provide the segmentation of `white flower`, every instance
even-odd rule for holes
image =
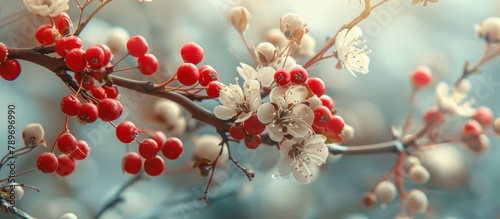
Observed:
[[[53,18],[58,16],[63,12],[67,11],[69,8],[69,0],[23,0],[24,3],[27,9],[32,13],[42,17],[49,17]]]
[[[476,110],[471,106],[475,103],[473,99],[466,100],[470,89],[470,82],[464,79],[457,87],[453,87],[450,89],[448,85],[444,82],[440,82],[436,87],[436,95],[439,107],[443,110],[460,116],[471,116],[475,114]]]
[[[484,39],[487,43],[500,43],[500,18],[496,17],[491,17],[486,19],[479,24],[474,27],[479,36],[480,37]]]
[[[338,68],[344,67],[356,78],[354,71],[364,74],[366,74],[370,71],[368,67],[370,62],[370,58],[366,54],[370,53],[370,50],[364,50],[368,47],[365,46],[360,49],[355,46],[366,42],[360,39],[362,36],[362,31],[359,27],[355,26],[351,30],[345,29],[343,30],[337,35],[336,40],[337,49],[336,51],[339,62],[337,65]]]
[[[267,125],[265,130],[269,133],[269,137],[274,141],[281,142],[286,133],[298,138],[302,138],[311,132],[311,128],[314,118],[314,111],[307,105],[304,102],[307,96],[308,92],[306,88],[302,86],[292,86],[288,88],[282,86],[278,86],[273,89],[270,94],[271,102],[262,104],[257,111],[257,115],[260,122]]]
[[[214,108],[214,113],[217,118],[225,120],[228,120],[236,116],[236,123],[240,123],[245,121],[251,116],[254,111],[255,113],[261,104],[260,85],[258,81],[253,79],[249,79],[244,82],[243,87],[243,91],[238,85],[234,85],[230,84],[229,86],[223,85],[220,91],[219,99],[222,104]]]
[[[269,87],[274,80],[274,77],[275,69],[271,67],[264,67],[260,68],[257,70],[252,67],[251,66],[244,63],[240,63],[241,67],[237,67],[237,70],[239,74],[244,80],[248,80],[250,79],[259,81],[263,87]]]
[[[281,160],[278,167],[279,172],[281,177],[287,178],[290,173],[293,173],[294,177],[299,183],[306,184],[310,182],[314,174],[314,169],[325,163],[329,153],[325,143],[326,137],[322,135],[312,135],[305,139],[296,139],[286,140],[281,143],[280,148]]]
[[[276,47],[272,44],[268,42],[261,42],[255,49],[254,47],[255,56],[257,57],[257,61],[262,65],[264,66],[268,66],[276,62],[279,56],[279,51],[277,47]]]

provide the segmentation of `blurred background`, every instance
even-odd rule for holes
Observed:
[[[383,142],[391,139],[390,127],[402,125],[407,114],[410,89],[408,74],[421,65],[428,65],[433,72],[435,79],[433,85],[418,94],[412,130],[421,127],[421,115],[428,108],[436,105],[434,87],[440,79],[451,84],[461,75],[464,61],[477,62],[485,45],[475,34],[473,26],[486,18],[500,15],[500,2],[496,0],[480,0],[443,1],[424,7],[420,4],[412,6],[410,0],[392,0],[374,11],[372,15],[360,24],[371,53],[370,73],[353,78],[346,70],[336,70],[334,60],[325,60],[311,68],[309,74],[323,79],[339,113],[355,130],[355,138],[344,144],[355,145]],[[124,193],[125,201],[106,213],[102,218],[332,218],[342,219],[393,218],[399,211],[399,200],[367,210],[361,206],[360,199],[393,164],[396,158],[395,154],[347,156],[331,159],[318,177],[308,185],[300,185],[292,179],[272,179],[279,157],[277,149],[263,145],[254,151],[246,150],[245,146],[233,144],[233,154],[241,163],[254,169],[257,177],[251,182],[232,164],[218,170],[209,196],[213,203],[210,207],[197,199],[202,197],[207,180],[194,171],[185,173],[167,174],[139,182]],[[234,6],[242,5],[247,7],[252,15],[249,28],[245,34],[251,47],[265,40],[269,29],[279,28],[279,17],[291,11],[303,16],[316,43],[316,50],[344,24],[348,22],[362,10],[357,0],[323,0],[309,1],[289,0],[175,0],[141,3],[131,0],[115,0],[100,12],[81,35],[85,47],[97,43],[105,43],[108,33],[116,28],[123,28],[131,35],[142,35],[148,40],[150,51],[159,59],[163,73],[150,77],[144,77],[137,72],[132,71],[121,74],[126,77],[157,82],[168,79],[182,61],[178,51],[185,42],[192,41],[202,46],[206,56],[202,63],[211,65],[216,68],[223,83],[233,82],[239,62],[251,63],[251,59],[237,33],[227,21],[227,12]],[[38,187],[41,191],[26,190],[24,198],[17,203],[18,207],[38,218],[57,218],[67,212],[73,212],[81,218],[93,218],[124,182],[132,177],[121,172],[121,161],[126,147],[114,137],[114,129],[107,124],[99,122],[82,126],[71,118],[70,129],[76,137],[87,141],[92,148],[90,157],[78,163],[75,172],[64,179],[52,174],[43,174],[37,171],[17,178],[17,181]],[[409,181],[404,183],[407,189],[418,188],[426,193],[430,201],[429,213],[416,215],[416,218],[468,219],[473,218],[500,218],[500,189],[496,188],[500,181],[498,140],[492,136],[490,150],[480,156],[473,155],[461,145],[442,145],[426,152],[425,164],[431,166],[431,181],[424,186],[417,186]],[[21,61],[23,72],[17,80],[12,82],[0,81],[0,121],[2,125],[0,153],[7,154],[6,138],[7,104],[16,104],[18,138],[25,124],[37,122],[44,126],[48,145],[52,144],[64,126],[64,117],[59,109],[60,99],[70,92],[57,77],[41,67]],[[0,41],[11,47],[32,47],[36,45],[34,34],[36,27],[49,22],[29,14],[21,1],[0,0]],[[476,99],[476,104],[489,106],[495,114],[500,115],[498,100],[500,76],[500,62],[496,59],[482,67],[482,74],[470,77],[473,88],[470,96]],[[147,121],[155,98],[120,89],[125,112],[119,120],[132,120],[137,126],[160,129]],[[197,135],[216,134],[211,127],[205,127],[194,133],[182,136],[185,146],[184,154],[177,161],[166,161],[167,169],[183,166],[189,159]],[[37,155],[50,149],[38,148],[31,153],[18,158],[16,168],[18,172],[34,168]],[[79,11],[72,0],[68,13],[76,24]],[[211,111],[218,102],[206,101],[201,104]],[[135,59],[126,59],[122,66],[135,66]],[[7,168],[3,168],[0,176],[8,177]],[[3,213],[0,218],[14,218]],[[22,147],[22,142],[18,141],[16,147]]]

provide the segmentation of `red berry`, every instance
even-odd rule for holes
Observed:
[[[127,49],[130,55],[134,56],[135,57],[139,57],[145,55],[149,48],[145,38],[141,36],[138,35],[130,37],[127,43]]]
[[[61,35],[64,36],[69,34],[73,25],[72,21],[70,17],[67,13],[63,12],[60,15],[55,18],[55,21],[56,27]]]
[[[6,46],[4,45],[6,44],[0,43],[0,63],[6,60],[8,54],[8,50]]]
[[[334,106],[334,102],[332,98],[327,95],[323,95],[319,98],[321,101],[323,106],[327,107],[328,109],[333,110]]]
[[[18,61],[14,59],[8,59],[0,63],[0,75],[3,79],[8,81],[12,81],[18,78],[21,72],[21,67]]]
[[[79,49],[82,47],[82,43],[80,38],[77,36],[72,35],[60,39],[56,41],[55,47],[57,54],[63,57],[71,50],[74,49]]]
[[[47,24],[45,25],[41,25],[41,26],[37,28],[35,36],[38,43],[42,45],[49,45],[49,43],[45,42],[45,32],[46,30],[50,30],[51,33],[52,31],[52,26]]]
[[[170,137],[172,138],[168,138],[167,140],[164,144],[162,150],[163,155],[168,159],[173,160],[177,159],[182,154],[183,150],[183,143],[179,139],[175,137]]]
[[[140,155],[134,152],[129,152],[123,157],[122,162],[122,168],[123,172],[130,174],[137,174],[141,169],[142,165],[142,161]]]
[[[60,107],[63,113],[70,116],[74,116],[76,115],[81,104],[80,100],[75,96],[74,95],[70,95],[68,94],[62,98],[60,105]]]
[[[313,93],[319,97],[321,97],[325,92],[325,85],[323,81],[319,78],[315,77],[312,77],[307,80],[307,84],[309,88]]]
[[[90,149],[90,148],[87,143],[83,140],[77,140],[77,148],[72,154],[71,152],[71,157],[77,160],[83,160],[89,155]]]
[[[206,89],[207,96],[211,97],[212,98],[218,98],[220,94],[221,84],[217,81],[213,81],[207,84]]]
[[[308,75],[307,71],[302,67],[298,66],[296,67],[295,67],[290,70],[291,80],[292,83],[297,85],[301,85],[305,83],[306,82],[308,78]]]
[[[123,143],[129,143],[136,139],[138,133],[137,129],[133,123],[129,121],[122,121],[116,128],[116,135],[119,141],[120,141]]]
[[[194,64],[190,63],[182,63],[178,68],[176,72],[177,78],[180,83],[184,85],[189,86],[193,85],[198,81],[199,77],[199,73],[197,68]]]
[[[107,97],[106,94],[106,90],[105,92],[104,88],[98,86],[94,86],[88,90],[91,92],[92,96],[93,96],[98,99],[101,100]]]
[[[483,106],[477,108],[476,113],[473,117],[473,119],[479,122],[483,127],[487,127],[491,125],[493,122],[493,114],[491,110],[487,107]]]
[[[146,139],[145,139],[140,143],[138,147],[138,151],[141,156],[146,159],[154,157],[160,150],[160,148],[155,140],[148,138]]]
[[[203,58],[204,54],[202,47],[192,42],[188,42],[181,47],[180,53],[184,62],[195,64],[195,65],[201,62]]]
[[[55,172],[58,167],[59,164],[56,155],[53,153],[48,152],[44,152],[38,156],[37,161],[37,168],[43,173],[50,173]]]
[[[142,74],[146,75],[150,75],[154,73],[158,70],[159,65],[158,61],[154,55],[150,54],[146,54],[146,55],[141,56],[138,58],[138,62],[139,70]]]
[[[443,121],[443,118],[444,116],[442,112],[441,114],[437,108],[431,108],[427,110],[423,117],[423,119],[425,123],[430,123],[432,120],[435,124],[436,123]]]
[[[84,89],[89,90],[94,87],[94,79],[92,78],[86,77],[83,80],[82,78],[81,74],[77,73],[75,73],[74,76],[75,79],[78,84],[82,84],[81,85]],[[82,83],[82,79],[83,81]]]
[[[90,103],[83,103],[78,109],[77,116],[81,122],[88,123],[92,123],[96,121],[98,117],[98,112],[97,108],[94,104]]]
[[[245,138],[246,136],[246,131],[243,125],[238,124],[234,124],[230,127],[229,132],[229,133],[233,139],[237,140],[241,140]]]
[[[325,106],[320,106],[314,110],[314,120],[313,124],[317,127],[326,127],[329,123],[330,118],[332,115],[331,111]]]
[[[86,67],[87,66],[87,62],[85,56],[85,51],[81,49],[77,48],[71,50],[66,54],[65,59],[67,65],[71,70],[75,72],[79,72],[83,71]]]
[[[414,87],[416,88],[420,88],[426,86],[430,84],[432,80],[432,74],[429,68],[425,66],[418,67],[415,71],[410,74],[410,80]]]
[[[207,84],[213,81],[217,81],[219,77],[217,71],[216,73],[215,69],[210,66],[206,65],[204,65],[198,69],[199,73],[199,81],[200,85],[205,86],[209,85]]]
[[[157,176],[161,175],[164,172],[165,168],[164,160],[159,156],[156,156],[145,160],[144,163],[144,169],[147,175],[154,177]]]
[[[258,118],[256,113],[253,113],[252,116],[245,121],[243,122],[243,126],[244,126],[247,132],[253,135],[257,135],[261,133],[265,130],[266,125],[260,122]]]
[[[116,86],[110,86],[104,85],[103,88],[105,91],[107,98],[109,98],[116,99],[118,96],[118,90]]]
[[[474,120],[470,119],[472,120],[468,120],[463,126],[462,133],[464,136],[476,136],[482,133],[483,131],[483,130],[480,123],[478,121]]]
[[[60,56],[64,57],[66,55],[67,51],[65,50],[66,38],[62,38],[58,40],[55,43],[55,47],[56,53]]]
[[[274,75],[274,82],[279,85],[281,86],[285,86],[289,84],[291,80],[291,76],[289,72],[284,69],[280,69],[276,71]]]
[[[151,137],[155,142],[156,140],[157,145],[160,147],[162,147],[163,143],[167,141],[167,137],[166,136],[163,132],[159,131],[155,131]]]
[[[109,98],[104,98],[98,102],[97,107],[98,111],[98,115],[100,119],[106,122],[113,121],[119,118],[121,115],[123,111],[123,107],[121,103],[117,100]]]
[[[60,152],[64,153],[65,154],[70,154],[74,152],[76,150],[77,146],[77,142],[75,137],[70,133],[63,133],[57,140],[57,146]]]
[[[50,45],[54,43],[55,42],[54,33],[54,29],[50,28],[48,28],[43,30],[42,35],[44,43],[43,45]]]
[[[328,131],[332,132],[335,134],[340,134],[342,131],[345,125],[343,118],[337,115],[334,115],[330,117],[328,122],[328,126],[326,127]]]
[[[103,66],[103,62],[105,57],[104,51],[100,48],[102,47],[95,46],[91,46],[86,50],[85,55],[85,57],[87,62],[90,67],[95,68],[99,68]]]
[[[104,44],[97,44],[96,46],[101,48],[103,50],[104,54],[104,59],[102,63],[102,66],[104,66],[108,65],[112,57],[112,54],[110,48]]]
[[[261,136],[259,135],[255,135],[251,136],[247,136],[245,139],[245,146],[250,149],[255,149],[259,147],[261,143]]]
[[[56,172],[58,175],[63,177],[68,175],[72,173],[75,169],[76,166],[75,163],[74,159],[70,156],[65,154],[61,154],[63,155],[58,156],[58,166]]]

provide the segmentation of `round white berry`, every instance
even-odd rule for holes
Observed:
[[[127,42],[130,37],[130,35],[127,30],[121,27],[116,27],[114,28],[113,28],[108,32],[106,40],[106,44],[110,49],[113,53],[119,53],[126,50],[126,46]]]
[[[428,201],[427,196],[421,191],[416,189],[412,189],[414,190],[411,190],[407,193],[406,202],[408,209],[412,212],[418,213],[422,213],[426,211],[428,206]]]
[[[42,126],[38,123],[31,123],[26,126],[22,131],[22,135],[24,142],[25,146],[28,147],[37,146],[43,143],[44,139],[44,130]]]
[[[388,203],[394,200],[397,194],[397,190],[395,185],[392,182],[388,181],[385,180],[378,183],[375,188],[375,191],[374,191],[379,200],[383,203]]]
[[[419,184],[424,184],[429,181],[430,177],[430,173],[429,172],[426,168],[419,164],[417,164],[410,168],[408,175],[408,176],[414,183]]]
[[[78,219],[78,218],[74,213],[68,212],[70,213],[67,213],[61,216],[59,219]]]

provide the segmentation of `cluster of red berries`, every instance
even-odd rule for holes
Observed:
[[[83,140],[77,140],[71,133],[67,132],[62,134],[57,138],[56,143],[58,149],[62,154],[57,157],[53,151],[43,153],[38,156],[36,165],[39,170],[43,173],[51,173],[56,172],[57,175],[64,177],[69,175],[75,170],[76,166],[75,160],[83,160],[89,155],[90,149],[87,143]]]
[[[208,65],[203,65],[198,68],[196,65],[200,63],[203,60],[204,54],[202,47],[192,42],[188,42],[181,47],[180,54],[184,62],[178,66],[176,73],[176,78],[182,85],[187,86],[192,86],[198,84],[206,88],[206,92],[208,97],[215,98],[219,97],[219,93],[221,86],[218,81],[219,77],[217,72],[212,66]]]
[[[301,66],[297,66],[288,71],[284,69],[279,69],[275,72],[274,77],[274,81],[277,85],[282,86],[288,86],[292,84],[295,85],[304,85],[308,79],[308,74],[306,70],[302,67]]]
[[[127,43],[127,48],[129,55],[137,58],[138,67],[140,72],[145,75],[151,75],[157,71],[159,67],[158,61],[154,55],[147,53],[149,46],[144,37],[138,35],[130,37]]]
[[[229,130],[229,133],[232,138],[236,140],[244,140],[245,146],[250,149],[254,149],[258,148],[261,143],[261,138],[260,134],[265,130],[266,125],[260,122],[258,118],[256,113],[253,113],[251,117],[246,120],[242,123],[236,123],[231,126]]]
[[[162,174],[165,169],[165,164],[163,158],[157,154],[161,151],[161,152],[166,159],[173,160],[179,158],[183,151],[183,143],[178,138],[174,137],[166,138],[162,132],[155,132],[152,136],[141,141],[138,146],[138,152],[130,152],[125,155],[122,160],[122,169],[125,173],[134,174],[138,174],[143,167],[145,172],[148,176],[157,176]],[[123,143],[129,143],[137,139],[138,133],[136,126],[131,121],[123,121],[116,128],[116,135],[119,141]]]
[[[47,25],[41,25],[37,30],[35,34],[36,39],[38,43],[45,46],[54,44],[61,36],[67,36],[70,32],[73,26],[72,21],[70,17],[67,13],[63,12],[57,17],[53,19],[53,25],[45,24]]]
[[[89,89],[89,91],[95,99],[96,103],[89,101],[82,104],[80,100],[77,96],[73,95],[67,95],[62,98],[60,105],[60,107],[63,113],[69,116],[77,116],[78,120],[83,124],[95,122],[99,117],[102,121],[107,122],[114,121],[120,117],[123,111],[123,107],[121,103],[116,99],[118,97],[116,87],[105,86],[104,87],[94,86]]]
[[[8,50],[4,43],[0,43],[0,75],[4,80],[11,81],[15,80],[20,74],[21,72],[21,68],[20,64],[17,60],[13,59],[7,59],[8,51]]]

